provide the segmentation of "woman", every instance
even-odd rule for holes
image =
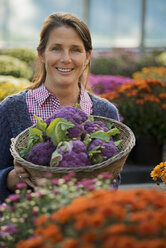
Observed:
[[[33,187],[30,181],[28,172],[20,165],[14,161],[10,153],[10,145],[11,139],[15,137],[21,132],[35,123],[33,113],[41,117],[45,120],[55,112],[58,107],[68,105],[75,106],[76,103],[80,103],[82,110],[89,114],[108,117],[118,120],[118,111],[111,103],[104,99],[92,95],[85,90],[85,86],[87,82],[89,72],[90,60],[92,52],[92,46],[90,33],[85,23],[72,14],[66,13],[52,13],[45,21],[40,36],[40,41],[37,48],[38,54],[38,62],[34,76],[33,84],[25,91],[7,98],[0,104],[0,131],[1,129],[0,140],[0,200],[2,201],[16,189],[16,185],[21,181],[26,182]]]

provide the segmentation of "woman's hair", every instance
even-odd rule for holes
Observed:
[[[70,27],[74,28],[82,40],[83,41],[86,52],[90,52],[92,49],[92,44],[90,32],[87,26],[84,22],[74,15],[70,13],[61,13],[55,12],[48,16],[48,17],[44,22],[40,35],[40,40],[38,45],[37,48],[38,53],[42,54],[45,50],[49,37],[51,31],[55,28],[57,28],[63,26]],[[33,79],[33,84],[27,88],[29,89],[33,89],[39,87],[45,80],[46,76],[46,72],[44,63],[41,62],[39,58],[37,58],[36,62],[36,66]],[[86,69],[87,73],[86,82],[88,77],[90,69],[90,63],[89,63]],[[81,77],[80,80],[81,82]]]

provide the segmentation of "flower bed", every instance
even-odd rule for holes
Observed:
[[[85,247],[90,248],[145,248],[149,247],[156,248],[165,248],[166,236],[166,195],[161,191],[157,189],[145,189],[115,190],[110,186],[111,175],[107,173],[103,173],[96,178],[79,181],[75,178],[73,172],[60,179],[53,179],[49,173],[45,179],[39,179],[34,192],[27,189],[24,183],[19,184],[16,193],[8,197],[5,202],[0,207],[0,248],[51,248],[55,247],[62,248],[81,248]]]
[[[120,76],[119,75],[115,76],[107,75],[96,75],[90,74],[89,79],[89,85],[93,92],[98,95],[109,92],[114,90],[118,87],[122,85],[126,82],[133,82],[132,78]]]
[[[144,79],[140,80],[136,80],[134,83],[125,83],[120,87],[116,89],[116,92],[109,92],[101,95],[103,97],[116,104],[118,108],[120,113],[124,119],[124,123],[130,127],[136,136],[138,138],[144,136],[151,135],[155,137],[159,143],[164,143],[166,140],[166,117],[165,113],[166,109],[166,87],[165,83],[161,82],[160,80],[154,79]]]
[[[101,189],[75,199],[68,205],[63,207],[49,216],[45,214],[39,217],[35,221],[35,229],[31,237],[27,240],[23,240],[16,244],[16,248],[36,248],[41,247],[78,248],[86,248],[84,247],[93,248],[97,247],[108,248],[129,248],[143,248],[148,247],[159,248],[165,248],[166,238],[166,207],[166,198],[162,192],[152,189],[135,189],[133,190],[112,192],[107,190]]]
[[[37,184],[33,192],[27,188],[26,184],[22,183],[18,184],[18,188],[15,193],[9,196],[4,203],[0,205],[0,248],[14,248],[16,243],[21,240],[29,237],[33,234],[34,230],[34,220],[39,216],[45,214],[49,215],[61,208],[61,207],[70,203],[72,199],[82,196],[93,190],[102,188],[114,190],[111,185],[112,177],[110,174],[106,173],[101,174],[96,178],[90,179],[86,179],[79,181],[76,178],[74,173],[70,173],[63,177],[59,179],[55,179],[49,174],[45,175],[46,177],[42,179],[37,180]]]
[[[133,78],[137,80],[138,79],[159,79],[163,82],[166,83],[166,68],[164,67],[145,67],[140,71],[138,71],[133,74]]]

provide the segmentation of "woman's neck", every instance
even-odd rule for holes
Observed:
[[[72,86],[74,85],[68,86],[60,86],[50,87],[50,85],[45,85],[45,86],[50,93],[54,95],[59,99],[60,103],[61,106],[72,105],[70,106],[75,106],[75,104],[79,102],[80,94],[80,88],[78,84],[74,87]]]

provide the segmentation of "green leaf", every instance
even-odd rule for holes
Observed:
[[[84,138],[83,142],[86,147],[88,147],[90,143],[92,140],[90,136],[90,134],[86,134],[85,138]]]
[[[123,140],[117,140],[119,141],[114,141],[115,146],[118,147],[119,150],[121,148],[121,144]]]
[[[36,128],[32,128],[34,127],[30,128],[29,129],[29,134],[27,142],[27,146],[25,147],[19,147],[19,153],[21,157],[26,158],[27,155],[30,151],[34,145],[40,142],[43,142],[42,133],[42,131]]]
[[[89,115],[88,117],[88,121],[93,122],[94,122],[94,116],[93,115]]]
[[[61,153],[61,151],[63,152],[71,151],[73,147],[72,141],[66,142],[68,141],[63,141],[65,142],[60,142],[57,147],[58,148],[61,148],[61,150],[60,152],[57,148],[53,153],[52,152],[51,162],[50,160],[50,165],[51,167],[56,166],[57,166],[62,159],[63,157]]]
[[[82,110],[81,105],[78,103],[76,103],[75,106],[77,108],[81,110]]]
[[[19,148],[19,153],[21,157],[25,159],[27,155],[28,152],[27,147],[19,147],[18,150]]]
[[[91,161],[92,164],[94,164],[102,162],[104,158],[100,155],[101,153],[101,149],[105,147],[103,146],[98,146],[92,149],[92,150],[87,153],[90,161]]]
[[[109,142],[110,140],[110,134],[107,132],[102,131],[104,130],[100,130],[96,132],[95,132],[90,135],[90,138],[94,138],[103,140],[105,142]]]
[[[105,147],[103,146],[98,146],[94,148],[88,152],[89,159],[90,158],[92,157],[96,154],[101,153],[101,149]]]
[[[120,133],[119,129],[117,128],[113,128],[107,132],[110,136],[112,136]]]
[[[34,117],[37,122],[36,124],[37,128],[44,132],[45,132],[47,125],[41,117],[37,117],[34,113]]]
[[[67,120],[64,118],[55,118],[50,124],[46,130],[46,135],[50,137],[55,146],[57,146],[59,142],[66,141],[70,140],[67,134],[68,134],[68,129],[74,127],[75,125],[71,122]]]
[[[109,130],[112,129],[113,125],[111,122],[105,121],[104,122],[104,123]]]
[[[53,167],[58,166],[59,163],[62,159],[62,154],[56,149],[52,154],[50,162],[50,167]]]

